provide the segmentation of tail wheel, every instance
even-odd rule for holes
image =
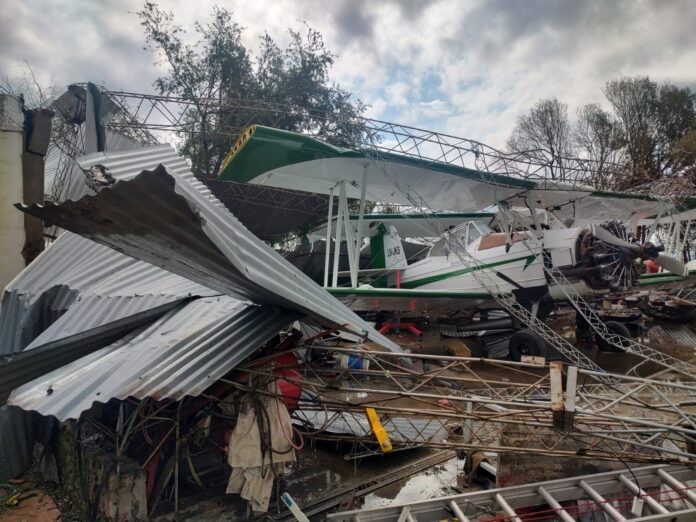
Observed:
[[[542,357],[546,357],[546,346],[544,341],[539,335],[528,329],[523,329],[513,334],[509,341],[508,348],[511,359],[515,361],[520,361],[523,355]]]
[[[625,348],[623,348],[609,342],[605,339],[598,335],[595,336],[595,340],[597,345],[600,350],[623,353],[627,344],[627,341],[631,339],[631,335],[629,330],[623,323],[615,321],[607,321],[605,324],[607,331],[611,334],[617,335],[625,339],[619,344]]]

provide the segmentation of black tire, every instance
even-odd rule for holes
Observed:
[[[546,357],[546,347],[545,343],[541,337],[529,329],[523,329],[513,334],[510,338],[508,346],[509,354],[511,359],[519,362],[523,355],[542,357]]]
[[[606,321],[605,325],[609,333],[623,337],[629,340],[632,338],[629,330],[623,323],[615,321]],[[595,339],[598,349],[605,351],[608,351],[622,353],[626,351],[623,349],[610,343],[599,335],[595,335]]]

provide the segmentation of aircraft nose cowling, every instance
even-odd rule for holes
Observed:
[[[641,246],[628,243],[633,248],[626,248],[622,245],[612,244],[606,240],[606,233],[617,238],[627,237],[625,228],[621,223],[611,222],[602,226],[602,231],[598,233],[596,228],[584,231],[579,238],[578,251],[578,258],[582,272],[581,278],[592,288],[598,290],[604,289],[612,291],[626,291],[635,285],[639,276],[636,260],[640,258]],[[606,229],[611,226],[611,233]]]

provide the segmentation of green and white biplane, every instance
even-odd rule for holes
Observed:
[[[220,179],[329,195],[330,201],[326,222],[308,232],[310,239],[326,239],[324,287],[358,311],[393,310],[451,310],[496,308],[495,295],[514,293],[518,301],[534,309],[543,299],[563,300],[571,284],[573,292],[584,296],[631,289],[640,283],[639,261],[650,259],[677,279],[688,275],[683,261],[663,254],[662,246],[638,242],[631,231],[677,212],[692,212],[696,205],[696,198],[687,198],[684,208],[675,209],[670,201],[648,195],[598,191],[584,185],[546,179],[533,180],[481,171],[389,152],[340,148],[304,135],[253,125],[240,136],[222,165]],[[401,238],[430,238],[432,243],[425,258],[410,263],[402,249]],[[364,214],[366,201],[411,208],[412,214]],[[331,256],[331,245],[347,244],[349,271],[339,271],[338,255]],[[359,269],[360,251],[366,237],[370,239],[371,268]],[[349,200],[357,200],[358,213],[351,216]],[[338,210],[334,216],[334,199],[338,198]],[[480,213],[481,209],[495,209],[495,213]],[[348,278],[348,286],[338,283]]]

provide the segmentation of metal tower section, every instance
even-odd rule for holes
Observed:
[[[488,359],[376,352],[314,344],[295,348],[310,353],[303,364],[293,367],[297,373],[282,378],[303,389],[298,408],[292,413],[296,424],[304,426],[304,436],[318,439],[351,442],[366,452],[376,451],[376,433],[366,417],[366,408],[374,409],[394,449],[421,446],[472,451],[519,452],[519,447],[531,454],[601,460],[654,463],[696,463],[696,409],[691,403],[695,385],[603,373],[554,363],[545,366]],[[258,384],[277,379],[276,366],[255,363],[237,369],[245,378],[234,381],[236,387],[249,393],[263,388]],[[613,388],[597,383],[599,378],[608,378],[616,384]],[[350,357],[353,364],[343,365],[339,362]],[[507,376],[505,382],[496,377],[502,372]]]
[[[379,120],[366,118],[359,118],[354,120],[335,122],[342,127],[359,126],[368,132],[361,135],[356,133],[357,144],[377,151],[402,154],[428,161],[446,163],[491,173],[504,174],[520,178],[541,181],[587,184],[600,167],[596,161],[578,158],[555,158],[553,162],[541,163],[533,161],[522,153],[507,153],[474,140]],[[257,100],[227,98],[222,101],[218,99],[201,99],[194,101],[179,97],[117,91],[101,88],[101,92],[118,104],[127,116],[111,123],[110,127],[116,130],[138,128],[158,136],[161,141],[176,141],[177,134],[194,132],[204,134],[193,127],[191,121],[186,117],[189,111],[204,109],[212,113],[223,115],[209,134],[217,137],[224,136],[236,137],[246,126],[257,123],[260,115],[272,122],[293,114],[303,114],[313,112],[305,108]],[[229,116],[235,113],[236,123],[232,123]],[[317,116],[323,115],[314,110]]]
[[[546,343],[574,364],[586,369],[599,369],[595,363],[588,358],[579,350],[537,318],[534,309],[529,309],[521,305],[513,294],[501,292],[495,270],[491,269],[481,269],[482,264],[462,245],[456,245],[460,248],[451,248],[463,265],[509,314],[519,320],[542,337]],[[591,306],[578,292],[561,272],[544,264],[544,272],[595,333],[617,348],[641,357],[644,361],[633,369],[634,373],[641,364],[650,361],[692,380],[696,374],[696,366],[637,342],[610,332]],[[365,150],[376,163],[382,165],[382,172],[411,203],[415,208],[420,209],[436,236],[440,236],[435,211],[412,187],[403,185],[396,174],[389,169],[380,154],[378,144]],[[544,255],[543,245],[530,229],[528,237],[524,242],[530,252],[536,256]],[[506,205],[502,205],[498,210],[509,224],[522,218]],[[478,169],[485,174],[496,173],[486,169]],[[452,238],[441,236],[451,243]],[[491,187],[496,186],[491,178]]]

